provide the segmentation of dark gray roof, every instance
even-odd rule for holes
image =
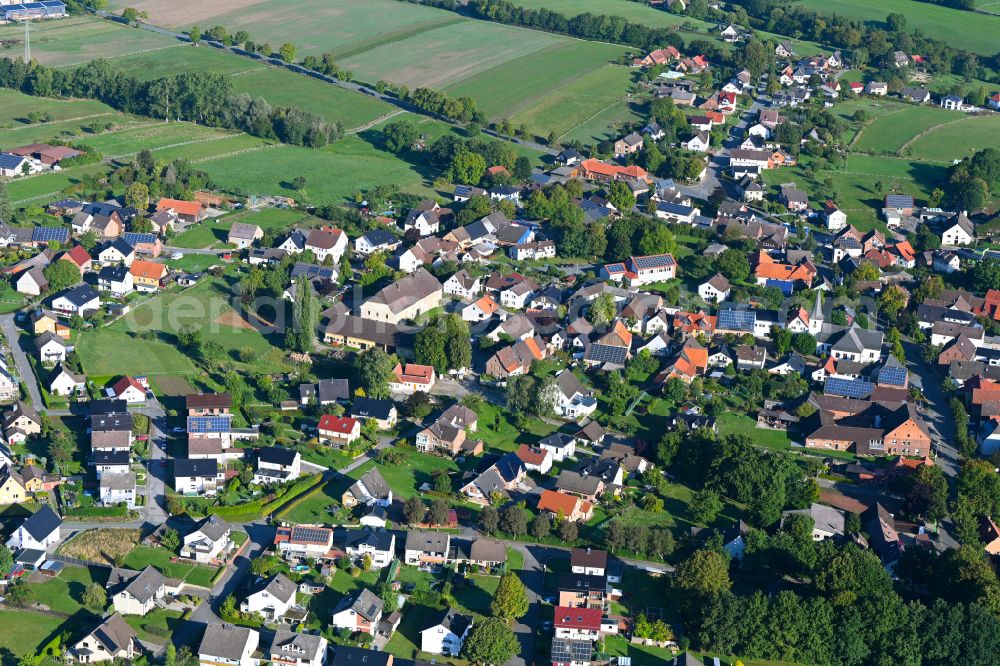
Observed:
[[[37,541],[42,541],[61,526],[62,521],[52,508],[46,504],[38,511],[25,520],[22,526],[29,535]]]
[[[157,570],[149,564],[145,569],[136,576],[126,585],[125,590],[133,597],[141,603],[145,603],[154,597],[163,586],[166,578]]]
[[[401,660],[395,659],[389,653],[341,645],[335,645],[333,658],[328,662],[328,666],[389,666],[390,659],[394,665],[400,664]]]
[[[176,459],[173,461],[174,469],[174,478],[185,477],[215,477],[218,472],[218,464],[216,460],[212,459]]]
[[[88,303],[95,299],[99,299],[99,295],[97,291],[89,285],[84,284],[65,291],[59,296],[67,299],[74,305],[79,307]]]
[[[384,606],[382,600],[368,589],[362,588],[353,594],[344,598],[335,608],[333,612],[335,614],[347,609],[352,609],[359,615],[370,621],[375,621],[381,614]]]
[[[275,446],[271,446],[258,449],[258,461],[283,466],[290,466],[294,464],[296,458],[299,454],[295,451],[283,447]]]
[[[281,658],[290,659],[303,658],[312,659],[324,647],[323,638],[318,635],[295,632],[284,629],[277,629],[271,644],[270,652],[273,658]]]
[[[369,528],[344,530],[343,535],[343,543],[345,548],[356,548],[363,545],[366,545],[380,551],[388,551],[393,545],[393,537],[392,533],[385,530],[377,530]]]
[[[350,492],[357,497],[361,497],[366,494],[377,499],[387,499],[391,494],[391,489],[380,473],[377,468],[372,468],[366,472],[361,478],[350,487]]]
[[[220,540],[230,528],[227,523],[216,515],[212,515],[205,518],[197,525],[196,530],[201,533],[212,542]]]
[[[473,617],[459,613],[453,608],[449,608],[439,612],[437,616],[427,624],[424,630],[433,629],[440,626],[460,637],[467,631],[472,624]]]
[[[390,417],[394,404],[391,400],[382,400],[363,397],[359,397],[354,400],[351,409],[351,416],[367,418],[374,418],[380,420],[386,420]]]
[[[259,581],[251,589],[250,595],[263,591],[285,603],[287,603],[294,598],[297,587],[288,577],[281,573],[268,580],[264,579]]]
[[[219,657],[239,663],[243,656],[244,649],[250,639],[252,630],[248,628],[227,624],[211,624],[207,627],[197,653],[213,657]]]

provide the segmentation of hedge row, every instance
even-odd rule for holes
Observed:
[[[288,489],[285,493],[264,505],[263,509],[265,514],[271,514],[278,510],[305,493],[322,484],[323,479],[321,474],[312,474],[300,479]]]
[[[66,515],[72,517],[124,517],[128,515],[129,511],[127,507],[118,506],[104,507],[90,506],[88,507],[77,507],[66,510]]]

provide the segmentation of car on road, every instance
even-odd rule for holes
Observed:
[[[541,628],[543,631],[547,631],[552,629],[552,625],[553,625],[552,621],[547,620],[543,622],[542,623]]]

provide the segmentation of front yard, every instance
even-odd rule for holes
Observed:
[[[143,546],[137,546],[126,556],[124,564],[128,568],[140,571],[150,564],[168,577],[182,580],[187,584],[211,588],[213,579],[217,572],[218,568],[192,564],[185,562],[174,562],[170,559],[175,555],[166,549]]]

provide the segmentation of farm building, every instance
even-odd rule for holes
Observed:
[[[59,0],[42,0],[38,2],[33,2],[0,6],[0,20],[8,22],[24,20],[67,17],[67,9],[65,4]]]

